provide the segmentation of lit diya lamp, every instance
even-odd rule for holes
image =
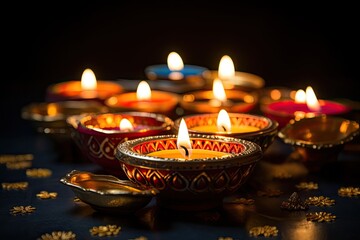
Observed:
[[[300,119],[307,118],[311,118],[316,116],[325,115],[340,115],[348,113],[351,109],[350,107],[340,103],[334,101],[324,100],[318,100],[314,91],[311,86],[307,86],[306,91],[300,89],[296,91],[295,100],[281,100],[272,102],[261,106],[261,111],[267,116],[279,122],[279,126],[283,127],[291,121],[294,120],[296,121]]]
[[[116,149],[116,156],[120,163],[127,177],[133,182],[141,186],[152,186],[159,190],[157,202],[162,207],[185,211],[202,210],[208,209],[220,206],[224,197],[236,191],[244,184],[251,174],[256,164],[262,157],[262,152],[260,146],[253,142],[241,139],[219,136],[215,136],[195,134],[189,134],[187,128],[185,121],[181,120],[180,127],[177,135],[160,135],[134,139],[119,144]]]
[[[241,90],[235,89],[229,90],[225,90],[221,80],[217,78],[213,81],[212,90],[203,90],[195,91],[184,94],[180,102],[180,106],[186,111],[190,113],[216,113],[223,109],[229,112],[248,112],[253,109],[256,105],[258,100],[258,95],[254,92],[246,92]]]
[[[217,113],[210,113],[187,115],[180,119],[180,117],[174,121],[174,130],[178,132],[180,125],[181,119],[184,119],[189,129],[189,133],[193,134],[214,135],[218,135],[243,139],[249,140],[254,142],[261,146],[262,150],[265,151],[275,138],[278,131],[278,123],[270,118],[258,115],[241,113],[228,113],[226,110],[222,109]]]
[[[223,84],[225,89],[240,89],[246,91],[251,91],[256,90],[262,88],[265,84],[264,79],[257,75],[250,73],[245,72],[235,71],[235,67],[233,61],[230,56],[224,55],[219,62],[219,66],[218,71],[213,70],[204,72],[204,76],[206,80],[210,83],[217,78],[221,80]]]
[[[173,125],[173,121],[169,118],[160,114],[140,112],[125,112],[121,113],[110,113],[74,115],[67,118],[67,122],[72,126],[73,133],[72,136],[77,145],[88,159],[101,167],[110,174],[123,177],[122,171],[118,162],[115,158],[114,153],[116,146],[120,143],[131,139],[168,133]]]
[[[88,68],[84,70],[80,81],[77,80],[64,82],[54,84],[48,87],[46,94],[46,100],[49,102],[53,102],[71,100],[94,100],[102,102],[107,98],[111,96],[119,93],[123,91],[123,87],[117,83],[112,81],[98,81],[94,73],[91,69]]]
[[[151,90],[149,84],[145,81],[141,81],[138,85],[136,92],[129,92],[117,94],[106,99],[104,103],[113,111],[133,111],[148,112],[163,113],[167,113],[173,110],[177,105],[179,101],[179,96],[175,93],[171,93],[163,91],[155,90]]]
[[[167,58],[167,64],[152,65],[145,68],[145,74],[149,80],[155,80],[162,83],[157,88],[173,92],[180,93],[197,89],[203,88],[206,82],[203,76],[204,72],[208,70],[207,68],[199,66],[194,65],[184,64],[182,59],[177,52],[170,52]]]

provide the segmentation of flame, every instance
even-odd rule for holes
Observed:
[[[182,59],[179,54],[175,52],[170,52],[168,56],[167,61],[168,66],[171,71],[179,71],[183,69],[184,65]]]
[[[151,98],[151,89],[149,85],[146,81],[141,81],[138,86],[137,88],[136,95],[138,100],[150,100]]]
[[[121,131],[130,131],[134,130],[134,128],[132,124],[128,119],[124,118],[123,118],[120,122],[119,126]]]
[[[224,55],[221,59],[219,65],[218,73],[218,77],[223,80],[231,78],[234,76],[235,76],[235,70],[234,65],[232,60],[228,55]]]
[[[231,123],[230,118],[226,110],[222,109],[219,112],[217,119],[217,125],[218,131],[223,132],[231,132]]]
[[[227,99],[225,91],[222,83],[220,79],[216,78],[213,82],[213,92],[214,98],[222,102],[225,102]]]
[[[311,86],[308,86],[306,89],[306,103],[308,107],[311,111],[314,111],[319,112],[321,109],[319,102]]]
[[[83,90],[95,90],[97,87],[97,83],[96,78],[94,73],[91,69],[87,68],[88,69],[85,69],[82,75],[81,80],[81,86]]]
[[[58,109],[56,104],[54,103],[50,103],[47,107],[47,115],[50,116],[54,116],[58,114]]]
[[[188,129],[184,119],[182,117],[179,127],[177,141],[177,147],[180,152],[183,156],[184,158],[189,159],[190,159],[192,151],[192,148],[188,132]]]
[[[296,91],[295,98],[295,102],[298,103],[306,103],[306,94],[304,90],[300,89]]]

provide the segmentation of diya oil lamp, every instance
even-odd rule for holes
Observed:
[[[251,92],[262,88],[265,84],[264,79],[257,75],[250,73],[245,72],[235,71],[234,63],[230,56],[224,55],[219,62],[219,66],[218,71],[212,70],[204,72],[204,76],[207,82],[211,83],[215,79],[220,79],[223,84],[225,89],[239,89],[245,91]]]
[[[155,90],[151,90],[150,85],[145,81],[141,81],[138,85],[136,92],[127,92],[114,95],[105,100],[105,105],[112,111],[118,112],[119,111],[131,111],[148,112],[161,113],[166,114],[173,111],[177,105],[180,97],[177,94],[163,91]]]
[[[177,52],[170,52],[167,58],[167,64],[162,64],[152,65],[145,68],[145,73],[148,79],[151,80],[161,81],[162,84],[159,84],[159,89],[165,90],[178,93],[182,93],[191,90],[198,89],[202,88],[205,84],[205,80],[203,77],[204,72],[208,70],[207,68],[195,65],[184,64],[182,59]]]
[[[139,138],[131,140],[121,143],[117,146],[115,155],[127,177],[133,182],[142,186],[152,186],[159,190],[157,197],[157,202],[160,206],[171,209],[188,211],[209,209],[221,205],[224,197],[236,191],[244,184],[251,174],[256,164],[262,157],[262,151],[260,146],[253,142],[241,139],[212,135],[189,134],[187,128],[185,121],[181,121],[179,130],[177,135],[161,135]]]
[[[266,116],[279,122],[279,126],[283,127],[293,120],[297,121],[298,120],[304,118],[309,118],[322,115],[342,115],[347,113],[351,111],[350,107],[340,103],[334,101],[324,100],[318,100],[311,86],[308,86],[305,91],[301,89],[297,91],[295,96],[295,100],[281,100],[272,102],[261,106],[261,110],[264,114]]]
[[[67,117],[74,115],[86,113],[104,113],[108,111],[108,108],[96,101],[62,101],[58,102],[47,102],[31,103],[23,107],[21,111],[21,117],[26,120],[30,121],[38,133],[41,133],[50,135],[65,136],[70,137],[70,129],[66,121]]]
[[[123,92],[123,87],[117,83],[113,81],[98,81],[94,73],[91,69],[87,68],[83,72],[81,79],[81,81],[76,80],[58,83],[52,85],[47,88],[46,97],[46,102],[53,102],[71,100],[93,100],[103,102],[107,98],[118,93]]]
[[[254,109],[257,103],[258,99],[258,95],[254,92],[247,92],[235,89],[229,90],[225,90],[221,80],[217,78],[213,81],[213,85],[212,90],[203,90],[195,91],[184,94],[179,103],[182,108],[189,113],[218,113],[222,108],[229,112],[237,112],[241,113],[248,112]]]
[[[130,139],[169,133],[173,123],[171,119],[164,115],[152,113],[140,112],[124,112],[120,113],[83,114],[79,115],[74,115],[67,118],[67,122],[72,126],[72,136],[78,147],[90,161],[102,167],[106,172],[119,177],[124,177],[121,167],[114,155],[115,149],[119,143],[128,141]]]
[[[243,113],[228,113],[226,110],[222,109],[217,113],[210,113],[186,115],[181,118],[176,119],[174,122],[174,130],[178,131],[180,125],[181,119],[184,119],[188,128],[189,133],[193,134],[212,135],[218,135],[249,140],[254,142],[261,146],[261,147],[264,152],[274,140],[278,131],[278,123],[271,119],[263,116]]]
[[[351,142],[360,135],[359,122],[336,116],[326,115],[322,115],[311,118],[305,118],[289,123],[277,133],[279,138],[285,143],[293,147],[295,151],[293,155],[298,157],[296,159],[302,161],[309,171],[314,172],[320,171],[323,166],[337,160],[338,156],[343,149],[345,145]]]

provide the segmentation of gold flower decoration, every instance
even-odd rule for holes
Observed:
[[[75,234],[71,231],[66,232],[64,231],[53,231],[55,232],[43,234],[38,240],[75,240],[76,238],[76,234]]]
[[[263,226],[253,227],[249,230],[250,237],[251,236],[257,237],[263,235],[261,236],[268,237],[277,236],[278,234],[278,230],[276,226],[272,226],[267,225]]]
[[[20,161],[18,162],[10,162],[6,163],[6,164],[7,169],[15,170],[24,169],[28,168],[32,166],[32,162],[28,161]]]
[[[33,154],[18,154],[14,155],[10,154],[6,154],[4,155],[0,155],[0,164],[4,164],[12,162],[26,161],[30,161],[33,160],[34,157]]]
[[[308,213],[307,212],[306,217],[308,221],[319,222],[330,222],[335,220],[336,218],[336,216],[331,214],[332,213],[322,212],[315,212],[313,213]]]
[[[33,213],[36,209],[36,208],[29,205],[30,206],[14,206],[11,210],[10,208],[10,213],[14,215],[23,214],[21,215]]]
[[[28,177],[39,178],[44,178],[48,177],[52,175],[52,171],[48,169],[42,168],[36,168],[32,169],[28,169],[26,170],[26,174]]]
[[[97,236],[101,237],[106,236],[115,236],[120,232],[121,228],[120,226],[114,225],[108,225],[104,226],[95,226],[89,230],[92,236]]]
[[[40,193],[36,194],[37,197],[41,199],[55,199],[57,197],[57,193],[55,192],[50,192],[50,193],[46,191],[41,191]]]
[[[300,190],[313,190],[318,189],[318,184],[313,182],[300,182],[300,183],[296,185],[296,189],[297,188]]]
[[[348,197],[359,196],[360,194],[360,188],[356,187],[342,187],[338,189],[338,195],[342,197]]]
[[[331,199],[327,197],[321,196],[314,196],[306,199],[305,202],[307,204],[316,206],[320,207],[327,206],[331,206],[335,204],[335,200]]]
[[[28,182],[15,182],[13,183],[2,183],[2,188],[5,190],[26,190],[28,187]]]

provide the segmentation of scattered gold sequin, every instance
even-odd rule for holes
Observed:
[[[64,231],[53,231],[55,232],[43,234],[38,240],[75,240],[76,238],[76,234],[75,234],[71,231],[66,232]]]
[[[314,196],[306,199],[305,202],[307,204],[321,207],[326,206],[331,206],[335,204],[335,200],[331,199],[327,197],[321,196]]]
[[[4,182],[6,183],[2,183],[2,188],[5,190],[26,190],[28,187],[28,182],[20,182],[8,183]]]
[[[231,237],[219,237],[218,240],[235,240]]]
[[[342,187],[338,189],[338,195],[344,197],[348,197],[359,196],[360,194],[360,188],[354,187]]]
[[[257,195],[260,196],[273,197],[277,197],[284,193],[280,190],[274,189],[267,189],[265,190],[261,190],[257,191]]]
[[[6,163],[6,165],[7,169],[16,170],[20,169],[24,169],[28,168],[32,166],[32,162],[30,161],[21,161],[17,162],[10,162]]]
[[[26,170],[26,174],[28,177],[39,178],[44,178],[48,177],[52,175],[52,171],[48,169],[42,168],[36,168],[32,169],[28,169]]]
[[[332,213],[322,212],[316,212],[312,213],[308,213],[307,212],[306,217],[308,221],[323,222],[330,222],[335,220],[336,216],[331,214]]]
[[[290,173],[284,172],[278,172],[274,174],[273,178],[275,179],[284,180],[291,179],[293,177]]]
[[[42,191],[40,193],[36,194],[37,197],[41,199],[55,199],[57,197],[57,193],[56,192],[52,192]]]
[[[301,182],[295,186],[300,190],[313,190],[318,189],[318,184],[313,182]]]
[[[250,229],[249,233],[251,237],[252,236],[257,237],[263,235],[264,237],[268,237],[277,236],[278,234],[278,230],[276,226],[272,226],[266,225],[264,226],[254,227]]]
[[[29,214],[35,211],[36,209],[36,208],[29,205],[30,206],[14,206],[11,210],[10,208],[10,213],[14,215],[20,214],[24,215],[25,214]]]
[[[101,237],[106,236],[115,236],[120,232],[121,228],[120,226],[114,225],[107,225],[105,226],[96,226],[92,228],[89,230],[92,236],[97,236]]]
[[[76,202],[82,202],[78,197],[74,197],[73,201]]]
[[[147,240],[148,238],[144,236],[141,236],[131,239],[128,240]]]
[[[33,160],[34,157],[33,154],[18,154],[14,155],[7,154],[3,155],[0,155],[0,164],[3,164],[12,162],[25,161],[29,161]]]

